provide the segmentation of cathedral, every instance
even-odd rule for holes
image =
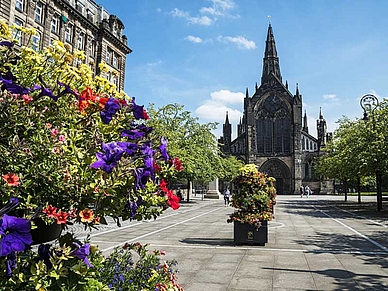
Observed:
[[[232,154],[246,163],[252,163],[257,165],[260,172],[266,173],[276,179],[277,194],[298,194],[301,185],[310,187],[315,194],[333,194],[334,185],[332,180],[321,180],[314,172],[314,159],[322,154],[322,148],[333,134],[327,132],[326,123],[321,110],[317,122],[317,137],[311,136],[309,132],[306,112],[302,113],[302,98],[297,83],[295,95],[289,91],[287,81],[283,84],[272,26],[270,22],[268,29],[260,87],[256,83],[254,92],[251,97],[247,88],[245,93],[243,115],[237,127],[237,137],[232,140],[232,128],[226,111],[226,119],[223,125],[223,135],[219,140],[221,151],[227,156]]]

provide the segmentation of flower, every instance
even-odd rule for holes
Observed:
[[[73,244],[77,247],[77,249],[71,252],[71,255],[75,256],[84,262],[87,266],[92,267],[94,266],[89,262],[88,257],[90,254],[90,244],[86,243],[81,246],[77,243],[75,241]]]
[[[92,210],[88,209],[83,209],[85,210],[80,211],[79,215],[81,218],[81,222],[89,222],[89,223],[93,221],[94,217],[94,214]]]
[[[30,233],[31,228],[31,224],[28,219],[20,218],[15,217],[4,214],[0,222],[0,233],[1,237],[0,242],[0,256],[6,256],[14,252],[20,252],[25,250],[29,248],[32,243],[32,237]]]
[[[276,190],[274,186],[275,179],[265,174],[259,172],[256,165],[252,164],[248,164],[241,168],[239,176],[236,177],[233,182],[237,189],[236,193],[233,193],[232,204],[236,209],[229,217],[227,221],[229,223],[236,221],[243,223],[247,223],[256,226],[258,229],[261,225],[261,221],[266,220],[272,220],[273,216],[272,212],[272,208],[276,203]]]
[[[76,64],[85,57],[82,52],[70,53],[70,48],[56,40],[51,47],[36,52],[29,47],[18,47],[17,51],[10,40],[12,33],[2,33],[0,41],[0,137],[0,194],[0,252],[0,263],[7,271],[0,281],[0,290],[53,290],[65,285],[70,290],[107,290],[108,286],[114,286],[114,282],[106,282],[98,275],[106,271],[105,258],[91,247],[88,241],[81,242],[68,232],[63,231],[55,245],[43,245],[32,249],[31,222],[39,218],[42,222],[60,224],[61,230],[66,230],[66,224],[80,223],[89,229],[100,223],[106,223],[105,216],[113,216],[119,226],[119,220],[132,219],[139,220],[157,218],[168,206],[176,210],[179,206],[178,200],[166,184],[158,185],[163,177],[171,177],[178,167],[174,167],[169,157],[167,141],[147,125],[148,115],[146,110],[123,92],[118,92],[115,86],[101,75],[94,76],[86,64]],[[165,272],[167,267],[160,264],[155,257],[150,257],[158,265],[152,265],[146,273],[154,290],[159,282],[161,286],[176,286],[176,279]],[[144,271],[146,260],[139,271],[131,264],[131,273],[134,277]],[[130,247],[139,253],[141,257],[147,258],[144,247],[137,246]],[[31,35],[35,31],[24,29],[18,31]],[[137,279],[128,275],[124,284]],[[0,20],[0,29],[8,30],[7,26]],[[37,222],[32,227],[39,227]]]
[[[19,178],[16,174],[11,172],[12,173],[4,174],[2,177],[4,181],[5,181],[8,186],[18,186],[19,184]]]

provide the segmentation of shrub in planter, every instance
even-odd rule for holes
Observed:
[[[232,196],[232,206],[236,209],[229,217],[227,221],[228,223],[235,222],[245,223],[253,226],[256,228],[260,228],[262,221],[269,221],[273,219],[273,212],[272,214],[273,207],[276,203],[276,190],[274,186],[275,179],[263,173],[259,172],[256,165],[252,164],[248,164],[241,168],[238,176],[233,181],[236,191]]]

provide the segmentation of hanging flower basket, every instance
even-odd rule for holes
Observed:
[[[31,229],[31,234],[33,242],[33,245],[44,243],[52,241],[56,239],[61,235],[62,231],[63,228],[61,224],[56,224],[58,223],[54,222],[47,224],[40,218],[37,218],[33,220],[36,227],[37,228]]]

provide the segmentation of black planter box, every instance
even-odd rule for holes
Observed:
[[[249,224],[245,223],[238,222],[234,221],[234,243],[237,245],[247,244],[264,246],[268,241],[268,221],[263,221],[261,227],[257,229],[257,228]]]

